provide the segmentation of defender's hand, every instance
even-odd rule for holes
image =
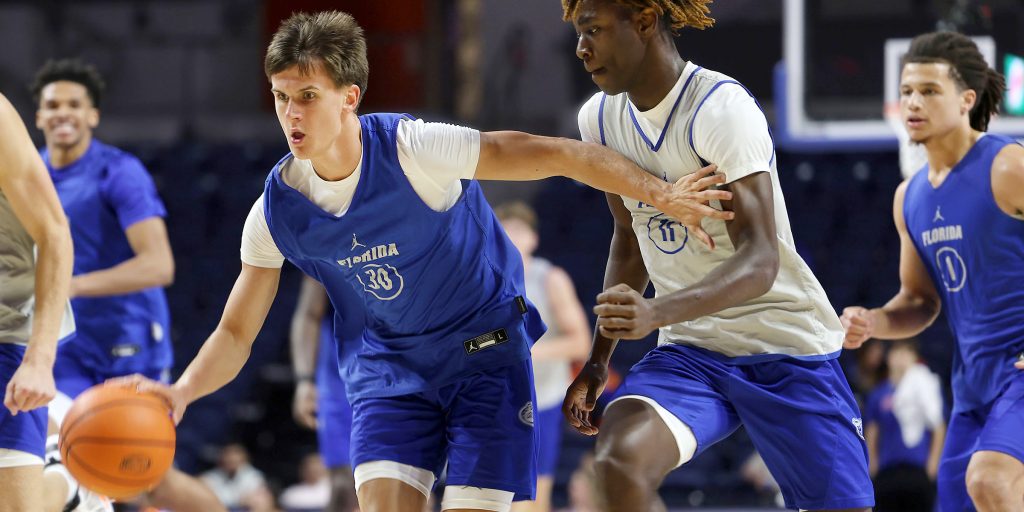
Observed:
[[[607,383],[608,377],[608,368],[604,364],[588,362],[569,387],[563,402],[562,411],[569,424],[582,434],[592,436],[598,434],[598,429],[591,421],[591,416],[596,404],[597,399],[603,391]]]
[[[722,220],[731,220],[734,216],[734,212],[718,210],[710,206],[710,200],[732,200],[732,195],[731,191],[709,188],[717,185],[724,184],[726,180],[725,175],[713,175],[718,167],[713,164],[681,178],[672,186],[668,201],[662,205],[656,205],[665,213],[687,228],[688,232],[700,240],[711,249],[715,248],[714,240],[702,229],[701,222],[704,217]]]
[[[598,317],[597,324],[601,334],[606,337],[613,339],[642,339],[660,326],[656,321],[654,309],[650,301],[627,285],[620,284],[610,288],[597,296],[597,304],[594,308],[594,312]]]

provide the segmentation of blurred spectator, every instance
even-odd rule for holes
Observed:
[[[233,443],[223,446],[217,467],[202,474],[201,479],[206,482],[225,506],[232,509],[243,508],[253,512],[265,512],[275,510],[274,499],[266,484],[263,474],[249,463],[249,454],[241,444]]]
[[[328,505],[330,498],[330,483],[328,472],[321,456],[317,453],[310,453],[303,458],[300,467],[300,482],[286,488],[280,498],[280,505],[287,510],[322,510]]]
[[[743,480],[752,485],[759,495],[766,499],[767,504],[784,507],[784,502],[779,485],[772,475],[760,454],[755,450],[745,461],[740,469],[741,476]]]
[[[885,346],[882,341],[873,339],[865,342],[861,349],[854,352],[856,359],[856,367],[848,374],[851,386],[859,399],[864,400],[873,391],[884,377],[885,357]]]
[[[569,506],[558,512],[600,512],[598,497],[595,487],[596,483],[593,453],[587,452],[581,457],[578,468],[572,473],[568,484]]]
[[[935,479],[945,435],[941,388],[939,380],[920,359],[916,340],[900,340],[891,343],[886,358],[888,377],[881,381],[869,397],[864,413],[866,441],[869,453],[869,470],[873,476],[876,498],[876,511],[927,512],[932,510],[935,496]]]

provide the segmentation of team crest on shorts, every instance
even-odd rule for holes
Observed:
[[[519,411],[518,414],[519,420],[524,424],[530,427],[534,427],[534,416],[533,405],[532,401],[528,401]]]
[[[851,418],[852,423],[855,428],[858,435],[862,440],[865,440],[863,429],[863,423],[862,418]]]

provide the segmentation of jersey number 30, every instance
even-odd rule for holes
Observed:
[[[395,267],[386,264],[382,265],[378,264],[368,264],[363,267],[357,276],[365,291],[370,294],[381,300],[391,300],[400,295],[404,287],[404,279]]]

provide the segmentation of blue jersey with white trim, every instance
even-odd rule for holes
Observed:
[[[532,304],[525,297],[522,263],[518,252],[508,239],[475,181],[465,183],[463,194],[451,209],[441,212],[430,209],[413,190],[398,161],[395,128],[402,114],[361,115],[363,170],[349,210],[340,217],[327,213],[282,180],[280,168],[293,160],[290,154],[280,161],[267,179],[264,195],[265,218],[276,245],[287,259],[324,285],[333,304],[340,309],[354,289],[367,316],[361,344],[348,362],[344,359],[342,375],[350,398],[397,396],[441,387],[468,374],[530,358],[530,345],[544,333],[544,325]]]
[[[907,230],[945,306],[949,324],[957,340],[953,369],[954,411],[967,411],[986,405],[994,399],[1020,371],[1012,365],[1024,348],[1024,222],[1008,215],[998,208],[992,193],[991,168],[996,155],[1014,140],[1000,135],[987,134],[979,139],[937,188],[929,183],[927,166],[910,178],[905,193],[903,211]]]

